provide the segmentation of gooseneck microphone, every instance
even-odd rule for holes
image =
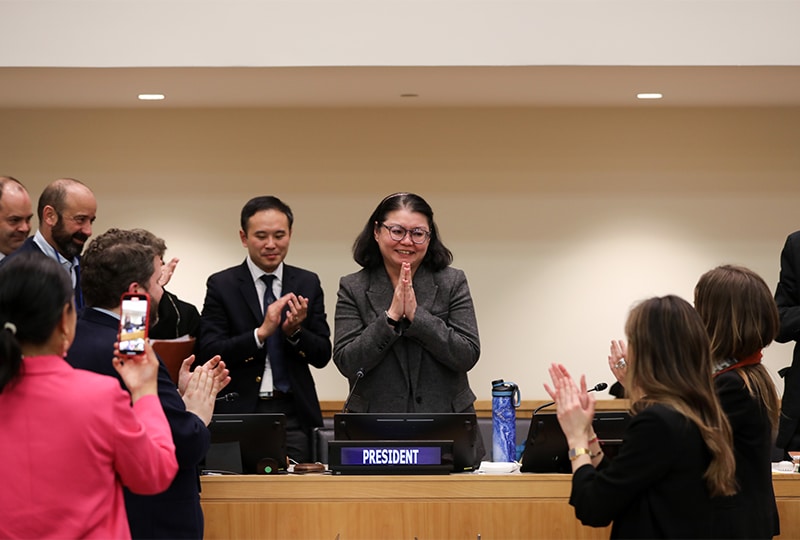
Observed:
[[[218,397],[214,400],[217,401],[224,401],[228,402],[233,401],[239,397],[239,394],[236,392],[232,392]]]
[[[587,392],[600,391],[605,390],[608,386],[608,384],[604,382],[600,382],[590,389],[587,390]],[[542,405],[533,410],[532,416],[535,416],[539,411],[543,409],[552,406],[556,402],[552,401]]]
[[[344,413],[348,412],[348,406],[351,399],[358,383],[365,375],[364,368],[359,368],[356,374],[356,378],[350,391],[344,403],[342,411]]]

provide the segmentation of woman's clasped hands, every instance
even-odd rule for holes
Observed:
[[[391,304],[387,312],[391,319],[398,321],[404,318],[413,323],[417,303],[413,286],[411,268],[410,263],[404,262],[401,266],[399,279],[395,288]]]

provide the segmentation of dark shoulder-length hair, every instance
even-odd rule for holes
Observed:
[[[713,359],[717,362],[731,359],[737,362],[758,353],[775,339],[780,329],[780,324],[778,308],[767,284],[757,273],[745,267],[729,265],[723,265],[706,272],[699,280],[695,288],[695,307],[705,324],[710,338]],[[736,368],[752,396],[760,400],[768,413],[773,429],[778,427],[780,408],[779,398],[770,374],[761,363]]]
[[[23,252],[12,258],[0,268],[0,393],[21,376],[22,356],[22,345],[42,345],[49,340],[62,316],[65,306],[70,310],[74,309],[72,284],[68,274],[56,261],[38,252]]]
[[[425,256],[421,264],[433,271],[438,271],[447,267],[452,263],[453,257],[452,253],[441,241],[430,205],[420,196],[416,194],[402,192],[387,196],[381,201],[370,216],[361,232],[356,239],[353,246],[353,256],[355,261],[364,268],[376,268],[383,265],[383,258],[375,237],[375,231],[385,220],[388,213],[401,209],[405,209],[411,212],[423,214],[427,219],[430,232],[429,245]]]
[[[761,277],[751,270],[740,266],[724,265],[706,272],[699,280],[695,288],[695,307],[705,323],[711,340],[712,354],[715,360],[728,359],[740,360],[757,352],[770,344],[776,337],[780,328],[779,313],[774,299],[767,285]]]

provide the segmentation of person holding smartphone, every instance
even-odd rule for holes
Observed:
[[[0,538],[130,538],[122,485],[130,492],[148,496],[168,489],[178,469],[171,431],[157,395],[158,360],[149,345],[142,355],[122,357],[111,350],[104,360],[122,380],[130,393],[123,391],[113,379],[73,368],[62,358],[75,336],[76,312],[71,281],[58,263],[38,253],[25,253],[0,268],[0,411],[0,461],[4,466],[4,476],[0,486]]]
[[[164,493],[152,496],[142,496],[126,491],[125,499],[132,538],[203,538],[203,516],[199,498],[199,467],[210,445],[210,436],[207,426],[212,416],[216,395],[230,380],[225,364],[217,356],[190,374],[189,367],[194,358],[190,355],[181,369],[180,381],[177,390],[163,361],[159,363],[158,395],[170,425],[180,469],[174,481]],[[154,320],[163,293],[158,281],[161,275],[161,259],[151,246],[143,244],[134,231],[111,229],[93,240],[88,246],[83,258],[82,286],[87,307],[79,317],[75,339],[67,355],[68,362],[76,367],[115,376],[107,360],[113,349],[121,323],[121,300],[127,294],[149,296],[150,301],[147,310],[150,321]]]
[[[140,293],[124,293],[121,299],[121,310],[119,340],[119,351],[124,354],[135,355],[144,353],[146,340],[148,336],[150,295],[141,291]]]

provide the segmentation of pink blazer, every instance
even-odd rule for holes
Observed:
[[[157,396],[146,396],[130,406],[130,397],[114,378],[72,368],[65,360],[55,356],[24,358],[21,378],[0,393],[0,464],[3,470],[0,485],[0,538],[131,538],[122,493],[122,485],[139,494],[155,494],[167,489],[178,470],[170,429]]]

